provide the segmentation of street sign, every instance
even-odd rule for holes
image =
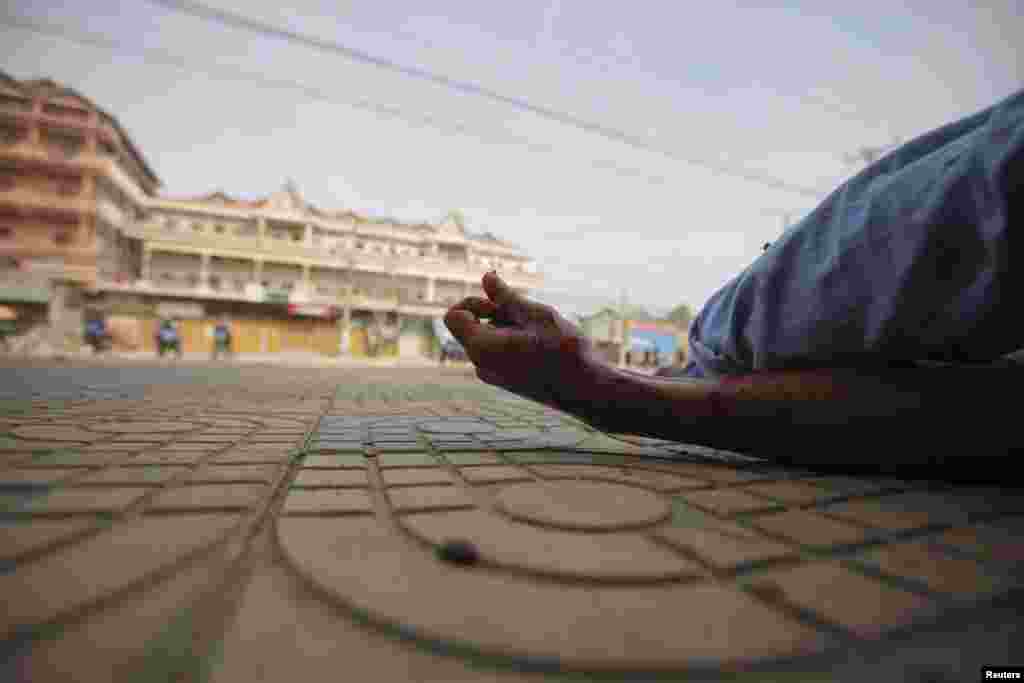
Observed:
[[[156,305],[156,315],[163,318],[200,319],[205,317],[205,309],[202,304],[181,302],[163,302]]]
[[[288,311],[290,315],[314,317],[333,319],[340,317],[341,312],[339,307],[331,305],[303,304],[289,304]]]
[[[266,291],[263,296],[263,299],[266,303],[289,304],[289,292],[285,291]]]

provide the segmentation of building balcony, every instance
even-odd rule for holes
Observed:
[[[55,193],[44,193],[30,188],[17,186],[13,189],[0,193],[0,210],[27,218],[37,218],[68,223],[77,223],[80,216],[93,213],[97,207],[91,198],[80,196],[66,196]]]
[[[247,260],[260,259],[267,263],[287,263],[331,270],[347,270],[414,278],[430,278],[477,284],[487,268],[462,261],[452,261],[435,257],[401,257],[350,250],[343,250],[330,255],[322,248],[313,248],[302,243],[270,238],[244,237],[171,228],[153,223],[129,223],[122,229],[127,236],[149,242],[155,249],[195,254],[205,252],[215,256]],[[538,288],[544,279],[539,273],[509,272],[502,275],[510,286],[519,289]]]
[[[391,290],[363,291],[354,291],[347,302],[344,295],[327,295],[316,291],[315,286],[304,296],[294,288],[290,290],[279,288],[269,289],[256,282],[238,283],[231,281],[212,282],[203,287],[194,275],[189,279],[179,276],[172,280],[161,278],[158,273],[153,280],[135,279],[123,274],[115,277],[101,277],[95,284],[94,289],[101,291],[119,292],[173,298],[277,304],[293,304],[342,308],[347,304],[355,310],[394,312],[404,315],[437,317],[443,315],[450,304],[439,301],[429,302],[402,296]]]

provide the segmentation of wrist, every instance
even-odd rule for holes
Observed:
[[[563,409],[593,426],[606,432],[622,432],[635,431],[640,426],[637,421],[642,417],[643,407],[648,404],[645,388],[637,382],[637,378],[594,356],[587,356],[582,359],[577,368],[571,390],[571,395],[563,397]]]

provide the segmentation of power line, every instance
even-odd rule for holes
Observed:
[[[861,114],[838,105],[833,101],[823,96],[810,93],[796,93],[791,91],[775,94],[784,97],[797,99],[805,104],[809,104],[829,113],[838,119],[876,128],[886,127],[887,123],[875,119],[869,120]],[[611,53],[598,53],[589,51],[584,57],[559,50],[557,56],[577,64],[600,68],[609,64],[623,68],[636,69],[636,62]],[[437,42],[414,32],[398,28],[391,33],[426,48],[436,48]]]
[[[364,100],[353,100],[336,97],[322,90],[291,79],[276,79],[257,73],[222,65],[213,70],[208,64],[190,61],[172,53],[154,48],[137,48],[94,34],[83,32],[76,35],[61,27],[47,26],[18,18],[0,17],[0,25],[66,41],[75,44],[114,52],[140,54],[144,61],[176,68],[193,74],[200,73],[220,79],[254,83],[264,86],[300,92],[312,100],[342,105],[398,120],[417,126],[433,128],[445,132],[472,137],[482,142],[522,146],[539,153],[557,153],[555,146],[539,144],[520,136],[489,137],[476,132],[460,122],[451,123],[446,120]],[[644,178],[653,183],[669,182],[667,177],[648,174],[640,170],[621,166],[612,161],[598,160],[590,163],[595,168],[606,168],[622,175]]]
[[[660,155],[671,160],[697,166],[715,173],[805,196],[820,197],[822,192],[818,189],[792,183],[773,176],[683,154],[653,145],[641,137],[519,98],[509,96],[473,83],[457,80],[448,76],[405,65],[333,42],[289,30],[234,13],[187,0],[147,0],[155,5],[225,26],[275,38],[324,52],[330,52],[350,60],[416,79],[430,82],[466,94],[497,102],[540,117],[579,129],[640,150]]]
[[[20,18],[0,15],[0,25],[63,40],[72,43],[119,53],[130,52],[141,56],[143,60],[180,69],[193,74],[202,73],[213,77],[236,81],[257,83],[263,86],[300,92],[310,99],[347,106],[422,127],[426,127],[470,137],[485,143],[521,146],[537,153],[558,154],[556,146],[537,143],[527,138],[508,135],[502,139],[477,132],[460,122],[451,123],[432,116],[409,112],[399,107],[378,104],[365,100],[349,100],[291,79],[272,78],[258,73],[218,64],[215,70],[209,64],[187,59],[166,51],[154,48],[138,48],[89,32],[72,33],[63,26],[49,26]],[[621,165],[611,160],[598,159],[586,162],[593,168],[610,170],[618,175],[639,178],[653,184],[666,184],[672,181],[669,177]],[[822,193],[806,188],[798,188],[808,193],[813,192],[816,199]],[[777,189],[795,191],[788,186]]]

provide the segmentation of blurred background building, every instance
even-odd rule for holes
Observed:
[[[684,365],[687,357],[687,326],[681,326],[666,320],[634,319],[629,315],[637,311],[627,309],[620,311],[609,306],[586,316],[581,316],[579,320],[581,329],[591,341],[601,358],[610,363],[639,367],[655,368],[670,365]]]
[[[456,212],[435,223],[408,224],[312,206],[289,180],[277,193],[259,200],[238,200],[220,191],[194,198],[171,198],[157,193],[161,182],[117,120],[78,93],[50,80],[19,81],[0,72],[0,302],[16,310],[20,326],[43,328],[52,339],[80,339],[85,318],[95,312],[105,315],[117,349],[153,350],[155,329],[162,317],[179,318],[185,353],[212,350],[212,328],[219,318],[228,318],[239,353],[306,351],[330,355],[424,355],[436,344],[431,323],[458,299],[480,292],[480,277],[494,267],[515,290],[525,293],[543,284],[534,261],[520,249],[488,233],[471,233]]]

